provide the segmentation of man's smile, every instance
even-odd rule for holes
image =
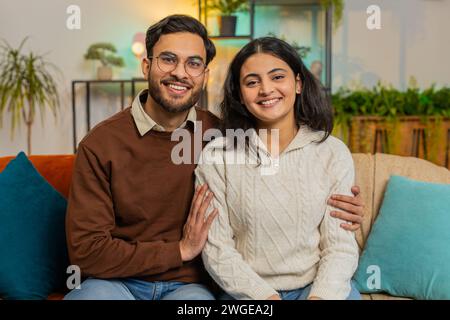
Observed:
[[[179,82],[176,82],[162,81],[162,83],[169,93],[177,95],[183,95],[189,91],[190,89],[191,91],[191,86],[187,84]]]

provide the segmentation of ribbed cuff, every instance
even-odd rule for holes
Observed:
[[[167,269],[179,268],[183,265],[183,261],[182,261],[180,249],[178,240],[175,242],[170,242],[165,244],[163,249],[164,253],[164,259],[166,264],[168,268]]]

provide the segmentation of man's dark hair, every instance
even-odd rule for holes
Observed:
[[[206,51],[206,64],[213,60],[216,54],[215,44],[209,39],[206,28],[196,19],[190,16],[184,15],[170,15],[147,29],[146,38],[146,42],[147,56],[150,57],[153,53],[153,47],[162,35],[180,32],[187,32],[199,35],[203,40]]]

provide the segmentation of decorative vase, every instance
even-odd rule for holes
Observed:
[[[111,80],[113,75],[112,70],[113,69],[109,66],[99,66],[97,70],[97,76],[98,80]]]
[[[235,36],[236,30],[237,17],[235,16],[218,16],[218,20],[219,30],[220,36],[231,36],[229,37]]]

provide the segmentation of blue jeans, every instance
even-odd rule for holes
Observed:
[[[279,294],[282,300],[307,300],[309,294],[312,286],[311,284],[303,288],[291,290],[282,291],[278,291]],[[357,290],[352,281],[351,286],[351,290],[346,300],[362,300],[361,296],[358,290]],[[219,300],[233,300],[235,299],[228,294],[224,292],[219,296]]]
[[[64,300],[215,300],[214,296],[204,285],[198,284],[178,282],[148,282],[141,280],[132,278],[105,280],[93,278],[89,278],[81,283],[81,289],[74,289],[64,297]]]

